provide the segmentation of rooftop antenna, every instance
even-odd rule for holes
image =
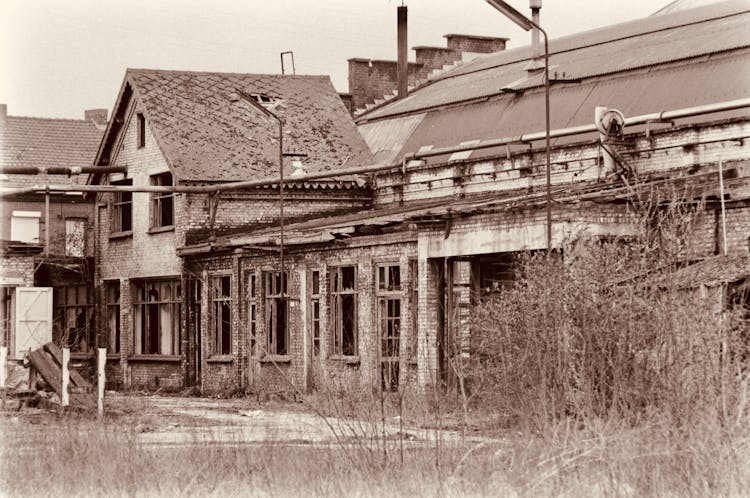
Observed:
[[[285,67],[284,56],[287,55],[291,56],[292,72],[293,75],[296,75],[296,72],[294,60],[294,56],[293,51],[284,51],[280,53],[281,67],[281,71],[282,75],[285,75]]]

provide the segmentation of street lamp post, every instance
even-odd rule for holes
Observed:
[[[549,62],[548,37],[546,31],[539,25],[522,14],[502,0],[486,0],[489,4],[526,31],[536,28],[544,35],[544,59],[545,104],[546,158],[546,208],[547,224],[546,228],[547,248],[547,254],[549,255],[551,251],[552,236],[551,207],[551,176],[550,153],[550,95]]]

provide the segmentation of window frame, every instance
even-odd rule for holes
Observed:
[[[40,221],[42,217],[41,211],[28,211],[14,210],[11,213],[10,228],[10,240],[17,242],[21,242],[31,244],[41,244],[41,232]],[[30,237],[26,237],[27,233],[32,226],[31,232],[37,235]],[[15,233],[19,237],[14,237]]]
[[[379,368],[384,369],[387,365],[390,370],[387,374],[383,370],[381,374],[382,388],[389,391],[398,390],[401,356],[402,334],[405,294],[406,287],[401,275],[401,267],[399,262],[385,262],[376,264],[376,301],[378,350]],[[391,352],[387,356],[383,350]]]
[[[356,264],[350,265],[337,265],[329,268],[329,287],[331,320],[330,321],[330,330],[332,358],[351,358],[359,356],[359,322],[358,269]],[[346,318],[343,314],[343,304],[348,295],[352,298],[352,314],[351,318],[352,330],[352,343],[351,352],[347,352],[344,341],[344,322]],[[353,269],[353,288],[343,288],[343,269]]]
[[[321,314],[322,314],[322,301],[323,297],[322,288],[322,271],[319,269],[310,269],[310,276],[309,301],[309,321],[312,355],[315,358],[323,356],[323,340]]]
[[[58,339],[63,346],[71,348],[71,352],[88,354],[94,352],[96,348],[96,337],[93,320],[94,316],[94,299],[90,285],[76,284],[53,287],[53,324],[59,331]],[[74,328],[78,329],[78,320],[83,312],[83,334],[76,332],[76,339],[71,340],[68,331],[64,330],[60,325],[68,326],[71,311],[76,314],[75,319],[76,323]],[[85,348],[79,350],[81,338],[86,341]],[[74,296],[71,303],[71,290]],[[81,295],[84,296],[81,302]]]
[[[114,280],[112,281],[104,281],[104,295],[107,338],[107,352],[110,354],[116,354],[120,353],[120,340],[122,331],[120,311],[121,311],[121,303],[120,280]]]
[[[175,218],[174,200],[175,196],[174,192],[166,193],[152,193],[150,205],[150,227],[149,232],[156,232],[174,230]],[[174,178],[171,172],[168,171],[157,174],[151,175],[149,179],[152,186],[174,186]],[[165,223],[164,218],[165,213],[164,209],[166,204],[168,204],[170,223]]]
[[[139,356],[181,356],[182,348],[181,342],[183,333],[181,317],[182,305],[182,283],[180,278],[152,278],[134,280],[132,284],[132,301],[131,305],[133,316],[132,330],[133,334],[133,354]],[[162,350],[163,335],[161,310],[165,306],[172,311],[170,313],[171,349],[169,353]],[[156,346],[155,353],[153,347],[146,349],[145,339],[150,337],[151,328],[145,326],[154,316],[150,314],[153,310],[154,306],[157,314]],[[149,293],[148,287],[155,290],[158,285],[160,290],[162,284],[171,285],[169,296],[158,296],[156,300],[151,300],[145,295]]]
[[[144,114],[141,112],[136,112],[136,148],[141,149],[145,147],[146,141],[146,122]]]
[[[133,192],[112,192],[109,205],[110,217],[110,237],[118,237],[132,235],[133,231]],[[121,180],[111,181],[109,185],[118,186],[133,186],[133,179],[123,179]],[[123,229],[126,211],[130,214],[127,219],[129,225],[127,229]]]
[[[83,258],[86,254],[86,238],[87,232],[86,227],[88,220],[84,217],[66,217],[64,221],[65,223],[65,255],[69,257],[74,257]],[[77,236],[76,229],[72,234],[69,228],[71,225],[78,226],[78,224],[82,224],[81,233],[81,237],[80,241],[76,238]],[[75,252],[74,249],[80,249]]]
[[[258,318],[258,302],[259,298],[258,287],[258,275],[254,271],[247,274],[247,325],[250,337],[249,352],[251,357],[256,356],[256,351],[258,339]]]
[[[229,273],[217,273],[210,276],[211,285],[209,290],[210,308],[210,330],[213,356],[227,356],[233,354],[232,342],[233,336],[233,318],[232,303],[234,291],[232,283],[232,275]],[[218,321],[219,316],[218,309],[223,306],[228,306],[229,318],[228,322],[224,320]],[[226,280],[229,286],[228,295],[223,294],[223,283],[219,284],[221,294],[217,294],[217,282]],[[226,349],[225,347],[225,331],[226,333]]]
[[[266,337],[265,346],[267,354],[271,356],[280,356],[285,357],[290,355],[290,330],[289,321],[290,317],[289,300],[289,272],[287,269],[281,277],[281,271],[263,271],[263,277],[265,308]],[[284,320],[284,324],[282,348],[280,349],[278,340],[279,334],[278,326],[279,308],[283,302]]]

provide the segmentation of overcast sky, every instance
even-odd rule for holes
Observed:
[[[293,50],[297,74],[329,74],[338,91],[347,91],[347,58],[396,59],[396,9],[401,0],[213,0],[209,2],[194,0],[5,0],[0,25],[0,103],[7,103],[9,115],[25,116],[83,118],[83,109],[112,107],[127,67],[257,73],[280,73],[279,52]],[[409,47],[420,45],[445,46],[444,34],[453,33],[509,37],[509,48],[528,44],[531,36],[500,15],[483,0],[405,0],[409,10]],[[668,4],[672,0],[544,0],[540,19],[552,38],[643,17]],[[527,0],[510,0],[511,5],[530,16]]]

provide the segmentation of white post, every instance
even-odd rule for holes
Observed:
[[[103,400],[104,402],[105,380],[105,369],[107,353],[106,348],[98,348],[98,366],[97,370],[98,374],[97,378],[98,382],[97,388],[98,394],[97,398],[98,416],[103,416],[104,411]]]
[[[66,347],[62,349],[62,366],[61,406],[69,406],[70,401],[69,398],[69,389],[70,377],[69,372],[70,352],[69,348]]]
[[[8,350],[6,346],[2,346],[0,349],[0,388],[6,388],[6,374],[7,354]]]

